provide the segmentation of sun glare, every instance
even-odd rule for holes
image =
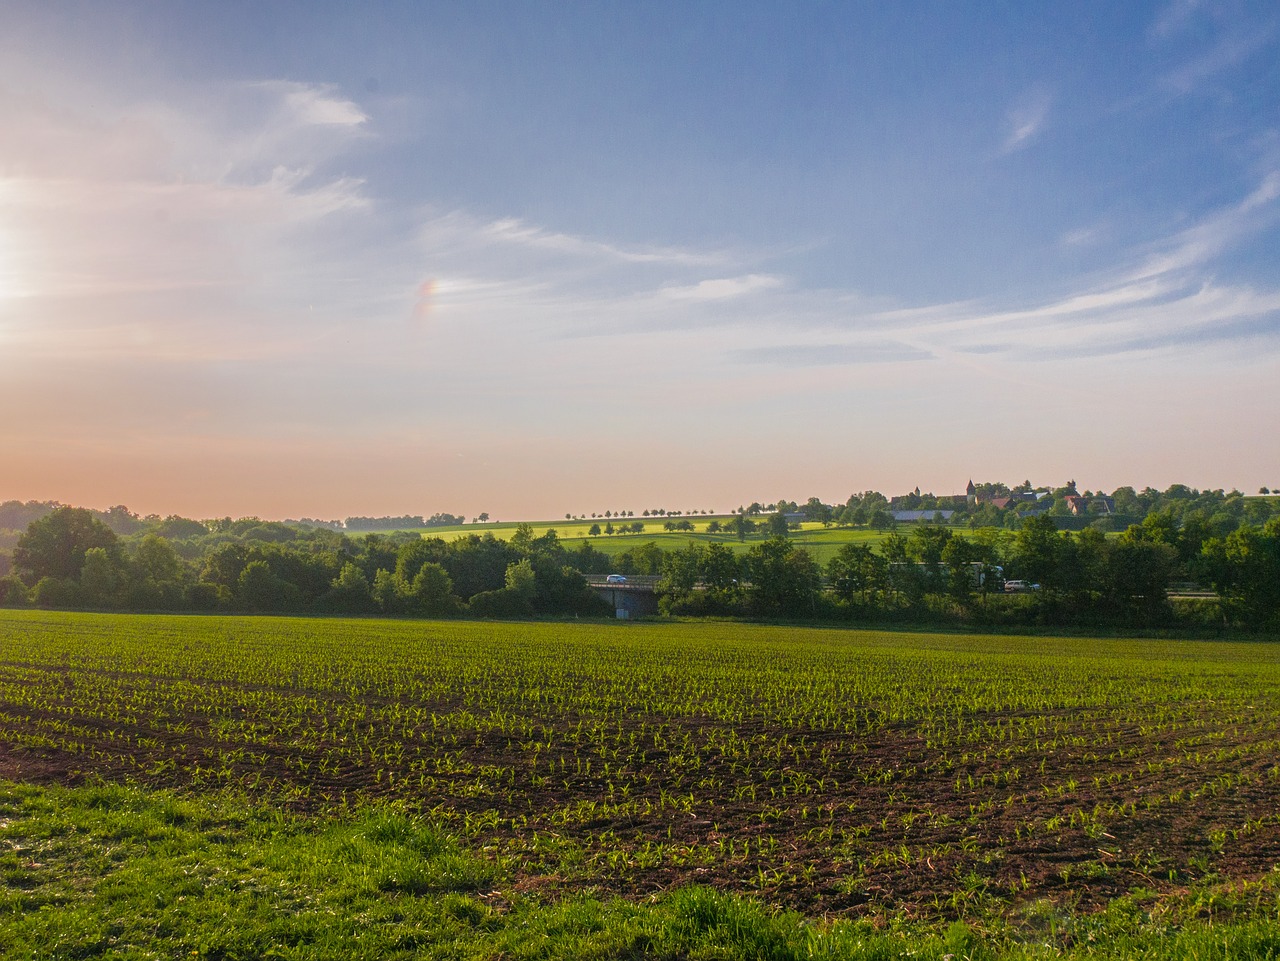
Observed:
[[[21,294],[20,286],[16,240],[12,231],[0,225],[0,303],[17,297]]]
[[[19,230],[13,219],[15,212],[21,211],[19,185],[14,179],[0,177],[0,303],[19,297],[24,291],[21,276]]]
[[[11,228],[0,222],[0,300],[10,296],[16,282],[14,275],[15,269],[13,246],[14,240]]]

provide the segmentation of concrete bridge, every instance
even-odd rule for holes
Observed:
[[[657,576],[639,575],[625,575],[625,580],[617,581],[618,575],[586,575],[587,584],[598,595],[610,603],[619,619],[658,614],[658,602],[655,588],[661,578]],[[610,576],[616,580],[610,581]]]

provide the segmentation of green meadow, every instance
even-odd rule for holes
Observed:
[[[762,530],[749,534],[743,539],[723,531],[712,533],[706,529],[713,518],[691,517],[676,518],[644,518],[568,520],[526,522],[536,538],[554,529],[562,544],[571,549],[585,542],[605,554],[613,556],[651,542],[665,551],[677,550],[692,544],[722,543],[737,552],[744,553],[753,545],[768,539],[768,535]],[[846,544],[858,543],[876,547],[889,535],[888,531],[860,528],[825,526],[820,523],[804,523],[788,534],[792,543],[807,550],[817,563],[824,565]],[[474,534],[490,534],[501,540],[511,540],[522,523],[480,523],[421,530],[422,536],[452,540]],[[614,522],[614,527],[639,521],[645,525],[644,532],[589,535],[590,528],[596,523],[603,530],[607,523]],[[664,530],[663,525],[670,520],[688,520],[695,526],[693,531]],[[953,529],[954,534],[966,535],[968,531]],[[728,517],[716,517],[722,525]]]

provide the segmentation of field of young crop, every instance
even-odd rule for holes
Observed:
[[[319,813],[389,799],[459,835],[470,848],[514,868],[515,890],[550,895],[586,890],[637,897],[696,882],[818,915],[950,918],[1046,903],[1083,913],[1136,890],[1157,901],[1203,884],[1255,881],[1280,870],[1280,644],[884,633],[718,624],[512,624],[3,612],[0,616],[0,779],[40,784],[111,780],[197,793],[226,787],[297,812]]]

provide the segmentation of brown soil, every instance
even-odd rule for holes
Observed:
[[[1207,706],[1190,742],[1119,726],[1106,716],[1060,713],[1049,719],[1056,733],[939,747],[912,725],[883,726],[855,736],[758,718],[733,724],[706,717],[613,717],[606,737],[575,742],[577,718],[529,715],[539,735],[504,733],[471,704],[469,723],[395,728],[378,720],[382,706],[370,699],[363,724],[343,726],[335,709],[316,717],[306,738],[233,711],[108,722],[77,706],[69,694],[42,712],[0,703],[0,779],[73,785],[95,777],[189,790],[229,785],[304,812],[374,798],[395,798],[450,824],[478,846],[511,856],[518,888],[547,892],[592,889],[639,897],[691,882],[750,892],[813,915],[895,912],[907,916],[963,916],[998,903],[1045,899],[1087,911],[1137,887],[1172,893],[1210,874],[1228,880],[1260,877],[1280,864],[1280,779],[1273,721],[1218,723]],[[420,705],[446,716],[461,704]],[[725,749],[736,738],[750,749]]]

